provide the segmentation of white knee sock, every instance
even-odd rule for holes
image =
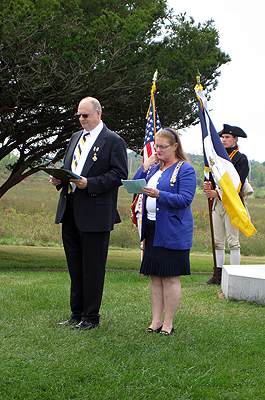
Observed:
[[[216,258],[217,269],[218,268],[222,268],[223,264],[224,266],[225,260],[225,250],[215,250]]]
[[[233,265],[240,265],[241,256],[240,251],[240,249],[236,250],[230,250],[230,264]]]

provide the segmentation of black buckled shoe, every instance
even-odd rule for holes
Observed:
[[[212,276],[207,282],[206,280],[206,284],[211,285],[215,285],[216,284],[216,280],[215,276]]]
[[[205,283],[209,285],[214,285],[216,284],[215,271],[213,268],[213,276]],[[218,285],[222,284],[221,283],[222,272],[222,268],[218,267],[217,266],[218,281]]]

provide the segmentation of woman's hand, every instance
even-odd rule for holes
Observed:
[[[145,162],[144,161],[143,168],[144,172],[146,172],[152,165],[157,164],[159,163],[159,159],[158,158],[157,153],[152,154]]]
[[[159,197],[159,191],[158,189],[145,186],[142,189],[143,193],[148,196],[151,197],[158,199]]]

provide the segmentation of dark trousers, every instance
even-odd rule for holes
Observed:
[[[99,324],[99,311],[101,303],[104,284],[105,272],[105,268],[107,257],[109,242],[110,232],[81,232],[76,226],[74,219],[72,197],[67,198],[67,207],[63,218],[62,229],[62,237],[71,281],[70,304],[73,316],[95,324]]]

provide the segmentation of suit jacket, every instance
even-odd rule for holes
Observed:
[[[159,198],[156,203],[156,219],[155,232],[153,246],[176,250],[186,250],[192,248],[193,234],[193,218],[191,210],[191,204],[195,194],[196,188],[196,176],[194,168],[188,162],[184,162],[181,166],[176,177],[176,182],[172,185],[170,181],[177,163],[165,170],[158,181],[157,188],[159,191]],[[143,166],[138,170],[133,179],[146,178],[147,184],[150,179],[159,169],[159,165],[153,165],[149,171],[143,172]],[[147,213],[146,208],[146,194],[143,197],[143,207],[142,230],[141,240],[145,239],[145,233]]]
[[[87,232],[100,232],[113,230],[114,224],[121,221],[117,209],[117,205],[118,187],[121,186],[121,179],[127,179],[128,170],[127,165],[127,154],[125,142],[120,136],[113,132],[103,125],[103,129],[98,136],[88,155],[87,159],[84,165],[81,175],[87,178],[87,189],[76,189],[73,195],[75,224],[80,231]],[[74,150],[83,132],[83,129],[73,134],[68,145],[65,156],[63,168],[70,169]],[[55,222],[58,224],[62,221],[66,206],[68,188],[68,184],[64,183],[57,187],[58,190],[62,189],[59,200]],[[93,159],[95,146],[98,150],[96,152],[96,158]]]

